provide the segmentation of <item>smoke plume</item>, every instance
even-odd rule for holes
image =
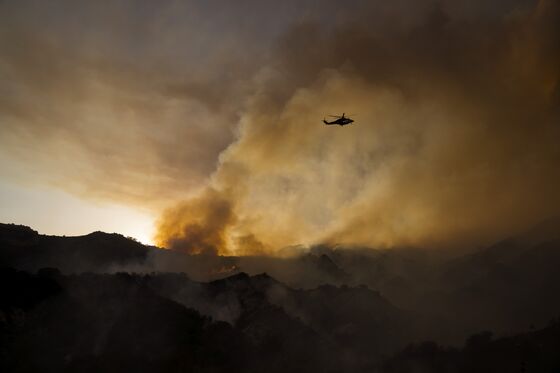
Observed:
[[[157,243],[193,253],[246,254],[250,253],[285,254],[283,248],[321,243],[383,247],[410,246],[451,247],[483,244],[522,231],[548,217],[560,214],[560,67],[560,6],[553,0],[469,1],[352,1],[342,5],[337,1],[262,1],[225,2],[125,1],[103,6],[93,3],[78,7],[70,1],[0,1],[0,155],[2,177],[56,186],[91,199],[109,199],[159,212]],[[344,112],[357,121],[351,127],[323,126],[323,117]]]
[[[381,30],[364,22],[348,22],[331,29],[310,21],[295,26],[278,44],[271,62],[252,78],[254,90],[242,115],[236,140],[222,154],[209,191],[176,209],[170,222],[187,228],[200,199],[224,198],[236,217],[218,225],[219,232],[208,232],[208,237],[227,233],[231,240],[222,240],[221,253],[247,252],[236,238],[249,236],[268,252],[292,245],[322,243],[384,247],[403,246],[462,246],[486,243],[520,231],[560,211],[559,137],[560,7],[553,1],[540,1],[533,9],[471,19],[453,18],[441,4],[427,6],[419,18],[404,26]],[[325,114],[356,113],[356,125],[342,128],[321,126],[320,121]],[[190,236],[170,235],[174,238],[190,241]],[[161,232],[167,232],[165,214]],[[375,17],[376,5],[367,10]]]
[[[226,228],[236,222],[232,212],[229,201],[213,190],[208,191],[200,196],[166,211],[162,217],[159,226],[158,239],[164,247],[184,251],[190,254],[216,254],[222,248],[226,246]]]

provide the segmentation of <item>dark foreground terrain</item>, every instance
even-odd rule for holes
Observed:
[[[266,372],[560,372],[560,274],[560,247],[554,224],[549,222],[524,236],[508,239],[491,247],[452,257],[419,250],[380,251],[318,247],[291,259],[190,256],[148,247],[119,235],[98,232],[82,237],[43,236],[27,227],[0,224],[0,371],[11,372]]]

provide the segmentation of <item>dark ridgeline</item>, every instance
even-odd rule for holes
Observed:
[[[363,370],[375,364],[391,339],[394,349],[397,341],[391,333],[398,328],[396,310],[377,295],[366,289],[340,289],[328,286],[311,291],[290,289],[265,275],[251,277],[243,273],[209,283],[197,283],[177,274],[130,275],[125,273],[113,274],[85,274],[66,276],[54,269],[43,269],[35,274],[5,268],[0,273],[2,296],[2,371],[92,371],[134,371],[259,372]],[[346,304],[364,298],[361,308],[354,313]],[[215,317],[203,315],[193,307],[206,311]],[[331,314],[321,311],[325,306]],[[330,324],[324,317],[332,317]],[[219,320],[226,317],[229,322]]]
[[[435,372],[464,373],[478,372],[483,373],[508,372],[557,372],[560,367],[560,319],[552,321],[545,327],[539,330],[493,339],[491,332],[484,332],[470,336],[462,349],[438,346],[435,342],[426,342],[409,345],[400,352],[384,362],[382,372],[390,373]]]
[[[94,232],[85,236],[67,237],[40,235],[29,227],[11,224],[0,224],[0,263],[24,270],[34,271],[44,267],[55,267],[66,273],[78,273],[92,271],[106,270],[112,266],[137,264],[145,261],[150,248],[136,241],[117,234],[109,234],[102,232]]]
[[[559,284],[560,247],[555,223],[546,223],[554,228],[532,231],[522,237],[508,239],[486,249],[452,258],[421,250],[340,250],[321,246],[298,258],[284,259],[250,257],[189,256],[148,247],[119,235],[99,232],[80,237],[43,236],[26,227],[0,224],[0,371],[13,372],[59,371],[220,372],[476,372],[552,372],[560,367],[560,323],[554,318],[560,315]],[[213,275],[214,281],[194,281],[190,273],[169,273],[170,262]],[[255,274],[260,269],[272,274]],[[145,272],[133,274],[118,270]]]
[[[2,298],[2,371],[11,372],[97,372],[138,371],[142,372],[163,371],[190,371],[204,365],[203,371],[225,371],[227,366],[234,365],[243,371],[246,349],[243,336],[226,323],[213,322],[192,309],[188,309],[151,291],[135,277],[124,274],[116,275],[98,275],[88,274],[66,277],[53,270],[43,271],[36,275],[7,269],[1,272],[2,294],[8,294]]]

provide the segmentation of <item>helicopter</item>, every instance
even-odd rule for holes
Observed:
[[[328,115],[331,117],[337,118],[336,120],[330,121],[330,122],[325,119],[324,118],[323,122],[325,125],[338,125],[342,126],[351,124],[355,121],[349,117],[345,117],[345,113],[343,113],[342,116]]]

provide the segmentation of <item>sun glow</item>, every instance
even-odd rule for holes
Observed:
[[[55,235],[83,235],[96,231],[115,232],[135,239],[144,244],[153,245],[153,218],[148,212],[113,203],[100,203],[80,198],[56,189],[32,187],[28,187],[0,182],[0,222],[23,224],[31,227],[42,234]],[[48,211],[48,213],[37,214],[33,211]]]

